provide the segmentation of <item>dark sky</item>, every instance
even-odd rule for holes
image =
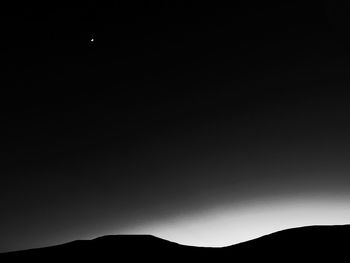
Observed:
[[[345,1],[282,1],[278,4],[264,0],[259,4],[237,1],[232,6],[190,1],[171,3],[160,1],[133,3],[126,1],[120,4],[102,6],[91,1],[82,6],[60,5],[35,6],[31,3],[24,6],[14,6],[2,11],[1,62],[2,66],[0,152],[0,252],[55,244],[81,238],[90,238],[108,234],[143,232],[157,233],[167,238],[197,245],[220,245],[244,240],[275,229],[303,224],[349,222],[350,181],[349,92],[350,41],[347,37],[347,21],[342,10],[348,10]]]

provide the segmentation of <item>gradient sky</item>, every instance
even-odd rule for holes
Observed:
[[[1,118],[0,251],[5,251],[52,245],[77,239],[92,238],[108,234],[131,233],[148,233],[185,244],[201,246],[221,246],[233,244],[289,227],[316,224],[345,224],[350,222],[350,168],[348,162],[350,155],[349,40],[344,32],[347,21],[341,17],[341,1],[307,4],[303,1],[276,3],[247,4],[242,1],[235,6],[217,6],[189,1],[184,5],[152,1],[152,5],[121,4],[117,6],[100,6],[91,2],[85,6],[26,6],[12,8],[2,18],[6,28],[3,33],[2,63],[3,67],[0,114]]]

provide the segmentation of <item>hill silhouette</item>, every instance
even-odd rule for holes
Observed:
[[[0,261],[3,262],[17,260],[35,260],[41,262],[47,262],[69,260],[96,260],[103,261],[118,260],[122,261],[129,260],[165,262],[173,260],[210,260],[221,261],[252,260],[280,262],[286,260],[317,260],[326,259],[333,260],[343,258],[347,255],[348,246],[348,242],[350,238],[350,225],[339,225],[335,226],[312,226],[289,229],[276,232],[253,240],[230,246],[221,248],[194,247],[182,245],[149,235],[117,235],[105,236],[91,240],[79,240],[56,246],[34,249],[4,253],[0,253]]]

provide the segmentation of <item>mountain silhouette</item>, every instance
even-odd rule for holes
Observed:
[[[311,226],[289,229],[280,231],[249,241],[234,245],[221,248],[216,248],[185,246],[150,235],[117,235],[105,236],[91,240],[79,240],[55,246],[4,253],[0,253],[0,261],[3,262],[17,260],[35,260],[41,262],[47,262],[69,260],[74,260],[123,261],[138,260],[138,262],[154,261],[159,262],[168,262],[174,260],[213,260],[216,262],[243,260],[253,260],[279,262],[286,260],[334,260],[347,257],[348,243],[350,236],[350,225],[337,225],[335,226]]]

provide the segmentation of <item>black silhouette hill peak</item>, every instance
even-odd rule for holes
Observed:
[[[241,259],[244,260],[253,260],[278,262],[282,262],[286,260],[296,260],[300,261],[309,260],[335,260],[347,256],[348,249],[348,245],[350,238],[350,225],[335,225],[333,226],[311,226],[289,229],[280,231],[249,241],[234,245],[221,248],[210,248],[186,246],[150,235],[112,235],[104,236],[90,240],[79,240],[56,246],[5,253],[0,254],[0,261],[5,262],[8,260],[33,260],[41,262],[63,261],[70,260],[89,260],[108,261],[111,259],[123,261],[129,261],[129,260],[165,262],[175,260],[212,260],[216,262]]]
[[[166,246],[170,247],[177,246],[183,246],[183,245],[152,235],[148,234],[142,234],[140,235],[108,235],[96,238],[90,241],[89,242],[97,244],[110,244],[117,245],[118,247],[141,246],[145,246],[143,245],[148,244],[151,246]]]

